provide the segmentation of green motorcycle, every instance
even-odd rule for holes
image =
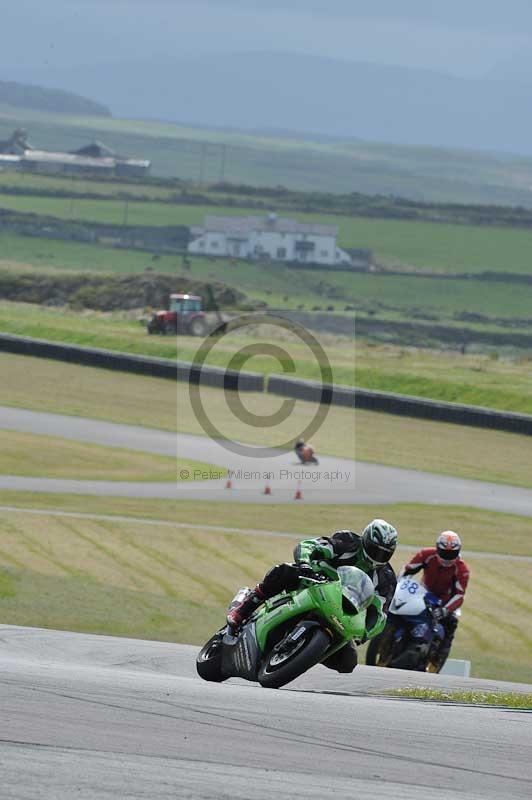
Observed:
[[[259,682],[263,687],[278,688],[285,685],[335,653],[351,640],[359,643],[377,635],[383,630],[386,621],[381,599],[376,595],[372,581],[362,570],[349,566],[337,568],[333,578],[321,575],[300,577],[300,587],[294,591],[282,593],[266,601],[235,634],[229,625],[221,629],[204,645],[196,659],[197,672],[204,680],[218,682],[234,677]]]

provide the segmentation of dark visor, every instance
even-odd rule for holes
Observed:
[[[368,558],[372,560],[375,563],[380,564],[384,564],[389,561],[395,550],[395,546],[380,546],[374,543],[370,542],[364,545],[364,550]]]
[[[444,560],[453,560],[457,558],[459,554],[459,549],[453,550],[446,550],[438,548],[438,555]]]

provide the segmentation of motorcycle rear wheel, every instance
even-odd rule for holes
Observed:
[[[393,654],[393,631],[392,626],[388,624],[385,628],[383,632],[370,640],[366,653],[365,663],[370,666],[389,667]]]
[[[370,642],[367,649],[365,663],[370,666],[384,666],[381,662],[381,656],[382,634],[381,635],[374,637]]]
[[[294,649],[283,656],[274,648],[269,654],[260,668],[258,678],[260,684],[265,688],[280,688],[301,675],[320,662],[330,645],[330,638],[321,628],[309,628],[306,633],[302,643],[298,642],[294,644]]]
[[[214,682],[221,682],[225,680],[221,673],[222,653],[223,646],[221,640],[221,634],[217,633],[203,646],[196,658],[196,667],[198,675],[204,680]]]
[[[393,660],[390,666],[396,669],[412,670],[417,671],[425,671],[426,652],[424,655],[419,644],[410,644],[410,646],[405,649],[397,656]]]

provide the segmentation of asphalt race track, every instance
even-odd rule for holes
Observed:
[[[256,685],[234,680],[218,686],[202,682],[194,672],[195,647],[7,626],[0,626],[0,796],[9,800],[60,799],[101,800],[107,798],[159,800],[181,798],[229,800],[360,798],[427,800],[509,800],[532,796],[532,742],[529,712],[439,704],[371,696],[366,693],[412,683],[412,673],[359,667],[352,676],[340,676],[319,666],[283,690],[265,690]],[[505,684],[422,674],[415,681],[447,688],[469,686],[491,688]],[[510,684],[513,688],[531,691],[532,687]]]
[[[292,502],[300,478],[305,503],[360,503],[378,505],[399,502],[413,502],[462,505],[532,517],[532,490],[505,485],[458,478],[331,457],[321,457],[319,466],[301,467],[291,453],[273,453],[269,458],[244,457],[230,452],[219,442],[203,437],[74,417],[4,407],[0,407],[0,428],[60,437],[205,462],[224,468],[247,471],[249,476],[233,480],[233,491],[225,489],[225,479],[168,483],[147,482],[131,483],[112,481],[84,481],[0,476],[0,489],[153,498],[232,501],[252,503]],[[272,475],[268,482],[272,490],[272,496],[263,496],[266,471]]]

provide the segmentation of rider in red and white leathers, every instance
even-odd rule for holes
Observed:
[[[469,567],[460,556],[461,544],[459,536],[454,531],[444,531],[438,536],[436,547],[426,548],[419,551],[403,568],[402,575],[412,575],[423,570],[423,585],[441,600],[442,606],[434,610],[433,615],[440,620],[445,629],[445,636],[438,653],[438,662],[434,665],[439,671],[447,659],[452,645],[458,622],[458,618],[455,612],[459,609],[463,602],[470,575]]]

